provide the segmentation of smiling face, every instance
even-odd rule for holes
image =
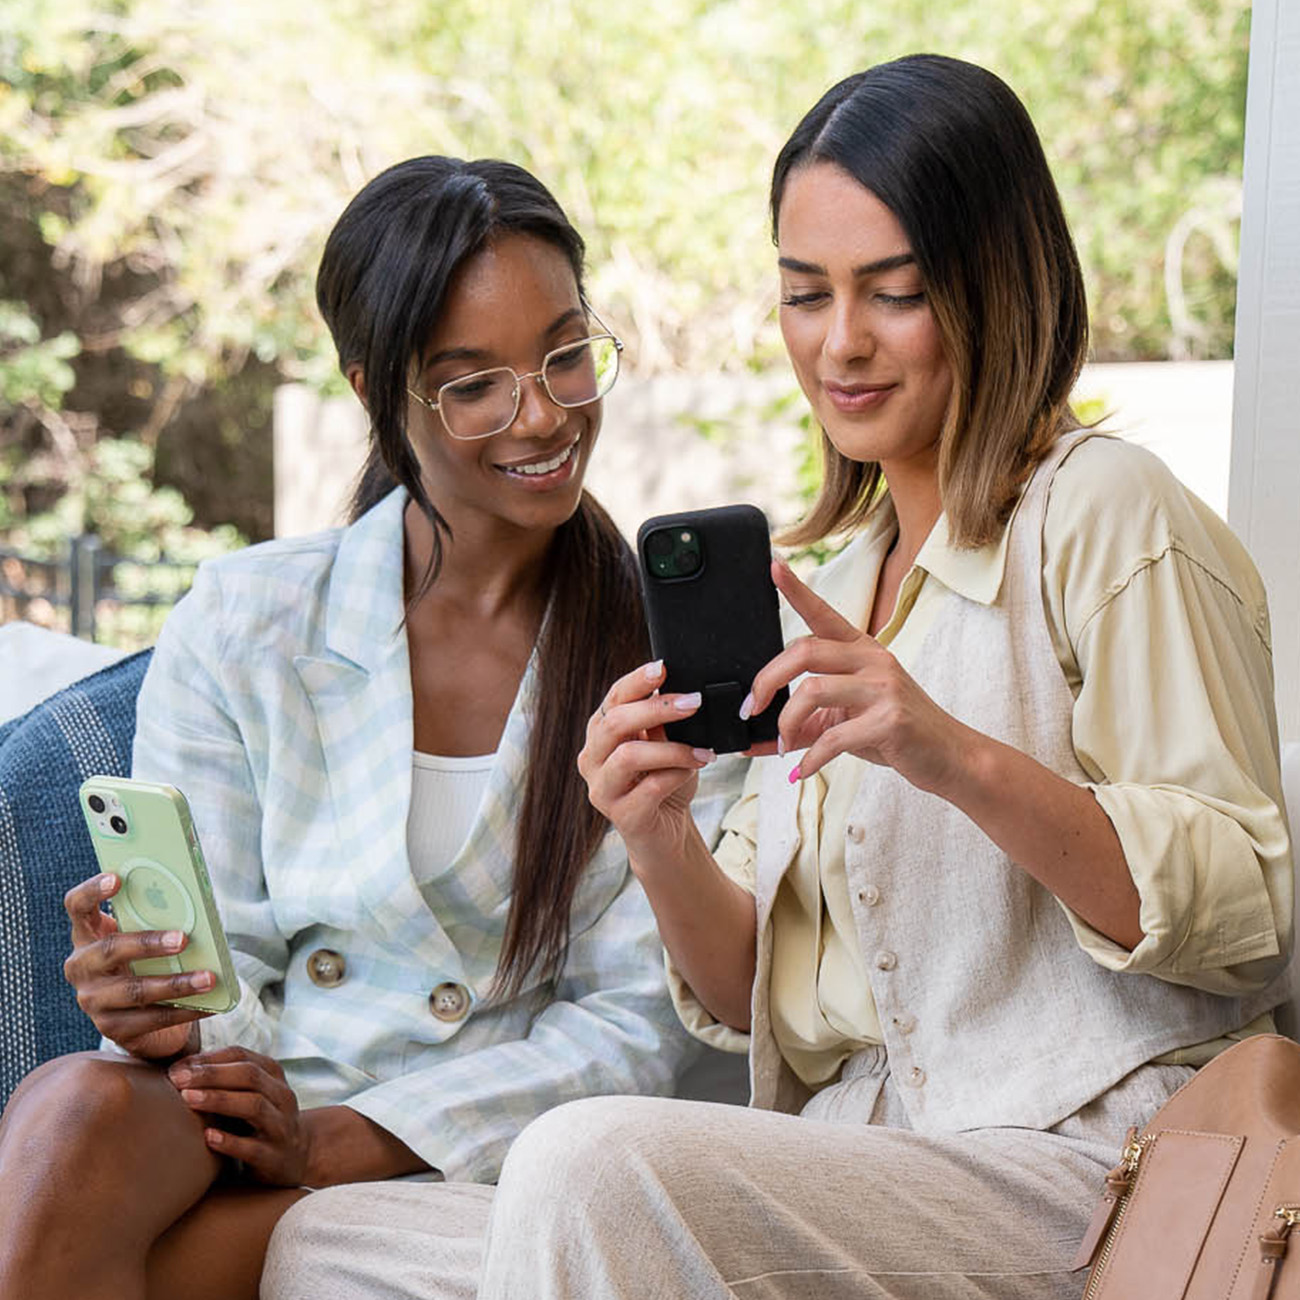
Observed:
[[[784,340],[801,386],[832,443],[843,456],[858,462],[879,462],[888,480],[891,466],[936,464],[938,439],[952,388],[952,374],[907,236],[890,209],[850,175],[832,163],[815,162],[796,169],[789,177],[779,208],[780,321]]]
[[[518,414],[507,430],[469,442],[450,437],[439,413],[410,397],[406,425],[429,499],[459,537],[459,530],[497,524],[523,529],[554,529],[574,513],[601,418],[601,401],[568,410],[554,405],[537,377],[522,381]],[[491,367],[512,367],[519,375],[538,371],[546,354],[591,333],[570,261],[561,250],[540,237],[510,233],[490,242],[459,269],[432,337],[412,367],[411,389],[434,400],[441,385]]]

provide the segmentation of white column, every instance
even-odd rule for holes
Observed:
[[[1234,409],[1229,491],[1229,521],[1256,559],[1268,590],[1272,620],[1279,723],[1283,741],[1300,739],[1300,3],[1295,0],[1255,0],[1252,17],[1245,140],[1242,232],[1236,322]]]

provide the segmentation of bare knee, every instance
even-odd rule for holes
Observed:
[[[19,1161],[28,1168],[50,1168],[69,1163],[86,1173],[103,1159],[128,1163],[123,1148],[143,1149],[166,1142],[181,1142],[191,1135],[202,1143],[202,1123],[190,1112],[160,1070],[145,1063],[114,1057],[105,1053],[81,1053],[51,1060],[30,1073],[15,1090],[0,1122],[0,1157],[6,1166]]]
[[[142,1092],[148,1091],[157,1072],[142,1063],[114,1059],[102,1053],[79,1053],[50,1060],[27,1075],[16,1088],[4,1112],[4,1128],[27,1127],[34,1123],[70,1134],[89,1129],[103,1133],[107,1125],[119,1124],[142,1104]]]

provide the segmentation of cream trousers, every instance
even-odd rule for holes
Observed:
[[[882,1051],[869,1049],[847,1063],[841,1081],[817,1094],[800,1117],[708,1103],[633,1097],[598,1098],[563,1105],[530,1124],[509,1152],[499,1188],[429,1183],[356,1185],[319,1191],[292,1207],[275,1232],[263,1281],[262,1300],[472,1300],[841,1300],[883,1296],[901,1300],[1079,1300],[1085,1277],[1067,1270],[1107,1171],[1116,1161],[1128,1126],[1145,1122],[1192,1073],[1185,1067],[1146,1066],[1049,1131],[1007,1128],[928,1138],[910,1131]]]

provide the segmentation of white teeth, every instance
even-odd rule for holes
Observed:
[[[566,463],[576,448],[577,442],[575,441],[554,457],[546,461],[503,467],[507,473],[537,476],[552,472]]]

